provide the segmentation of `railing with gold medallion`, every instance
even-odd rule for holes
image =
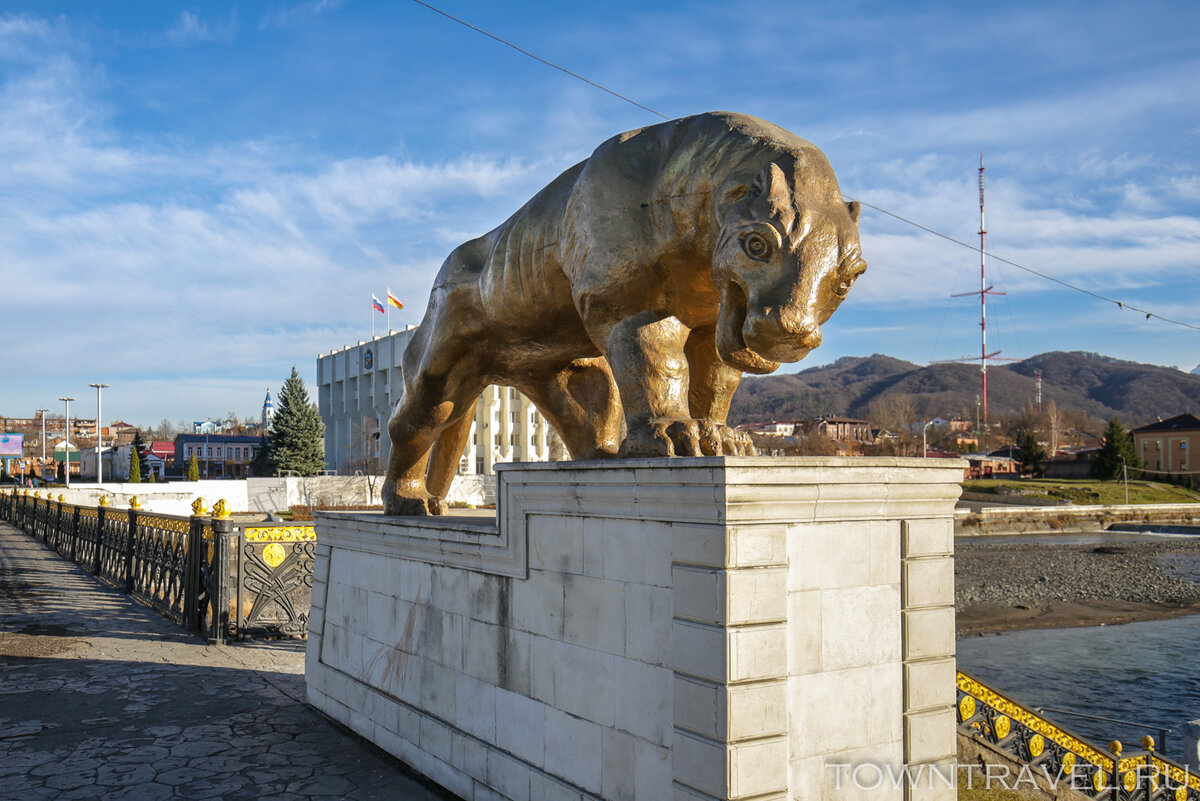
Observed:
[[[957,712],[960,731],[978,738],[1030,767],[1035,775],[1044,775],[1049,782],[1064,782],[1071,788],[1101,801],[1200,801],[1200,777],[1183,766],[1157,753],[1155,740],[1149,736],[1142,738],[1142,750],[1126,753],[1122,744],[1115,740],[1104,746],[1089,741],[963,672],[957,672]]]
[[[196,630],[214,642],[266,636],[306,637],[315,559],[315,529],[310,525],[251,523],[235,520],[224,500],[217,501],[210,513],[198,498],[189,517],[144,512],[136,495],[127,509],[116,509],[102,496],[97,507],[68,504],[63,496],[43,498],[40,492],[18,491],[0,492],[0,517],[35,537],[111,585],[121,589],[189,629]]]

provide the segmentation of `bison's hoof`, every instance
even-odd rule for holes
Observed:
[[[639,431],[630,430],[622,447],[621,455],[627,457],[696,456],[702,455],[698,421],[690,419],[657,418]]]
[[[407,498],[394,496],[387,499],[384,504],[385,514],[391,516],[430,516],[438,513],[433,510],[433,498]]]
[[[703,453],[709,455],[739,456],[756,454],[755,448],[747,433],[735,430],[724,424],[719,424],[703,420],[700,423],[700,442]]]

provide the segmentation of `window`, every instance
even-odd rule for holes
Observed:
[[[212,454],[212,447],[210,446],[206,446],[206,458],[211,458]]]

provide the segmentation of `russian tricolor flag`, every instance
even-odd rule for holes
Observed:
[[[382,302],[378,297],[373,294],[372,297],[373,305],[374,309],[381,313],[385,313],[385,308]]]

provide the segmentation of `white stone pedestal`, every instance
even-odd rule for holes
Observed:
[[[380,515],[317,513],[318,555],[307,662],[309,702],[464,799],[698,801],[716,799],[953,799],[955,791],[930,771],[939,766],[951,778],[956,748],[952,520],[964,463],[956,459],[710,458],[501,465],[498,520],[386,518]]]

